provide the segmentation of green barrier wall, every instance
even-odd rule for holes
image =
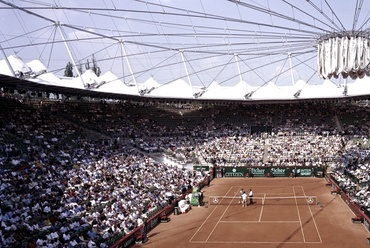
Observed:
[[[294,168],[290,167],[225,167],[225,177],[294,177],[292,176],[301,177],[308,177],[315,176],[322,177],[323,175],[324,168],[312,167],[298,167]]]
[[[246,167],[226,167],[224,176],[227,177],[245,177],[246,173],[248,172],[248,168]]]

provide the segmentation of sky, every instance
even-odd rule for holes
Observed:
[[[127,84],[142,83],[151,77],[161,84],[168,84],[180,79],[191,85],[210,87],[216,82],[221,85],[235,85],[241,80],[251,85],[262,86],[271,83],[278,85],[293,85],[301,80],[309,84],[320,84],[324,81],[317,76],[317,51],[316,46],[321,37],[355,30],[369,32],[370,1],[342,0],[253,0],[154,0],[150,1],[138,0],[95,0],[87,1],[65,0],[42,0],[32,1],[10,0],[4,1],[0,0],[0,44],[2,49],[0,60],[7,56],[16,54],[26,62],[36,59],[40,60],[48,69],[61,77],[67,63],[72,62],[84,69],[87,61],[91,62],[94,57],[103,74],[110,71]],[[334,84],[343,84],[344,78],[332,79]]]

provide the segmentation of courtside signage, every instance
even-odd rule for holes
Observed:
[[[284,168],[273,168],[272,167],[271,172],[274,176],[286,176],[286,169]]]
[[[227,177],[292,177],[296,168],[297,172],[297,176],[302,177],[308,177],[313,175],[317,171],[322,171],[322,168],[317,168],[307,167],[303,168],[277,167],[226,167],[224,176]]]
[[[241,167],[239,168],[231,168],[231,171],[226,170],[225,177],[244,177],[246,169]]]
[[[266,169],[262,168],[251,168],[251,172],[253,176],[266,176],[267,174],[265,173]]]
[[[311,176],[311,169],[298,169],[298,174],[300,174],[302,176]]]

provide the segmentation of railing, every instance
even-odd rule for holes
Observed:
[[[167,219],[169,215],[173,213],[174,209],[177,205],[179,200],[180,200],[184,199],[186,195],[192,191],[193,190],[188,190],[186,193],[182,194],[179,198],[175,200],[170,204],[162,209],[157,211],[157,212],[146,220],[146,224],[147,228],[146,232],[148,232],[153,229],[159,224],[161,223],[162,219]],[[136,243],[138,241],[143,239],[144,228],[144,224],[142,224],[135,229],[129,234],[121,238],[120,238],[109,247],[114,248],[126,248],[130,247]],[[203,181],[198,185],[199,189],[200,189],[205,185],[207,185],[208,179],[206,176]]]
[[[358,204],[354,203],[346,193],[339,185],[335,179],[329,174],[327,174],[326,177],[327,181],[330,183],[336,193],[340,195],[343,200],[348,206],[355,215],[358,220],[362,222],[368,231],[370,231],[370,219],[369,215],[362,210]]]

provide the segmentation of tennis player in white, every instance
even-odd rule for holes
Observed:
[[[248,196],[247,195],[245,191],[244,191],[242,195],[242,207],[244,207],[248,206],[247,201]]]

